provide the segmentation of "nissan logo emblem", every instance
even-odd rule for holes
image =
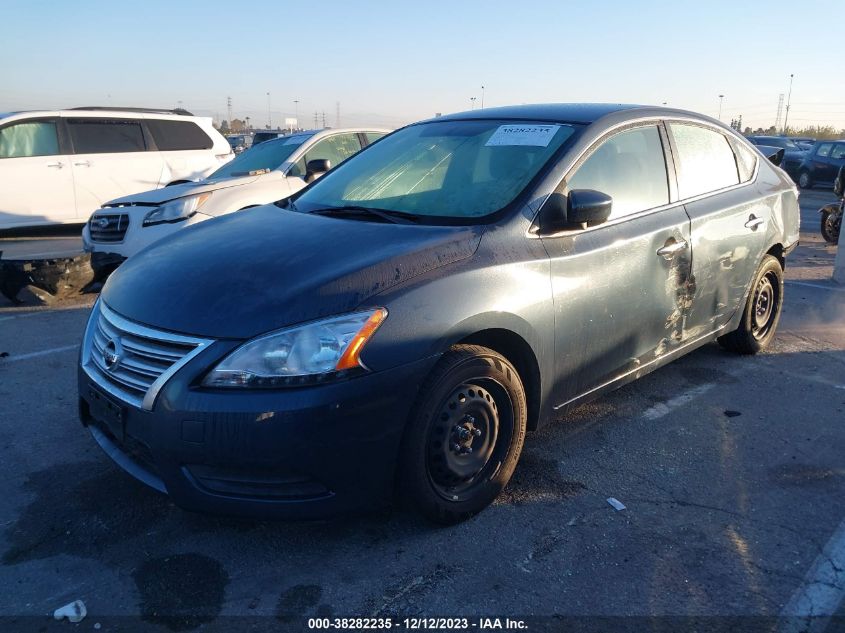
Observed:
[[[115,371],[118,367],[123,358],[123,352],[122,345],[119,338],[113,338],[108,341],[103,349],[103,358],[106,368],[110,371]]]

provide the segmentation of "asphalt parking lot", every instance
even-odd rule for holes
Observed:
[[[137,619],[160,631],[229,630],[234,621],[257,630],[304,630],[308,616],[448,616],[529,618],[532,630],[553,630],[569,616],[680,616],[739,623],[738,628],[792,626],[798,622],[770,620],[782,614],[838,614],[840,618],[809,620],[809,630],[845,630],[845,378],[845,288],[829,282],[835,249],[821,241],[816,210],[833,197],[828,191],[802,193],[802,244],[787,264],[786,306],[774,348],[757,357],[737,357],[712,344],[531,434],[512,482],[498,503],[474,519],[452,528],[436,528],[402,511],[318,523],[248,522],[185,513],[122,472],[96,445],[77,420],[75,367],[80,337],[93,297],[41,309],[0,306],[0,394],[0,630],[131,630]],[[84,600],[89,616],[79,625],[52,622],[52,610],[76,599]],[[606,498],[619,499],[627,508],[616,512]],[[608,630],[626,621],[610,620]]]

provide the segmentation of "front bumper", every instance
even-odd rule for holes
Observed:
[[[118,258],[122,261],[150,245],[184,228],[212,218],[199,212],[183,221],[159,224],[150,226],[142,226],[143,218],[156,207],[134,207],[121,209],[129,218],[129,225],[120,241],[95,241],[92,237],[88,223],[83,228],[83,250],[90,252],[94,255],[98,253]]]
[[[174,376],[160,392],[153,410],[148,412],[120,403],[121,421],[95,419],[91,411],[102,411],[102,404],[95,401],[104,395],[83,368],[78,369],[80,419],[111,458],[134,477],[169,495],[178,506],[193,511],[263,518],[316,518],[380,506],[390,501],[400,441],[420,383],[438,358],[434,357],[337,383],[311,387],[268,391],[207,390],[192,386],[190,377],[195,376],[200,356]]]

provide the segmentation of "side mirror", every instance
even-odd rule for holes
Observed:
[[[325,173],[331,169],[331,161],[327,159],[315,159],[313,160],[309,160],[306,165],[306,182],[310,182],[320,175]]]
[[[568,196],[557,192],[552,194],[541,209],[541,232],[548,234],[561,230],[577,228],[585,228],[606,222],[611,213],[612,198],[606,194],[593,190],[581,189],[569,191]]]

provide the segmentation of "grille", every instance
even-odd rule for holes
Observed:
[[[95,308],[88,325],[83,346],[83,367],[96,384],[121,400],[147,410],[151,410],[158,392],[170,377],[212,341],[184,336],[142,326],[119,316],[100,301]]]
[[[129,216],[126,214],[94,214],[89,221],[89,230],[92,240],[98,242],[121,242],[124,238],[129,225]]]

